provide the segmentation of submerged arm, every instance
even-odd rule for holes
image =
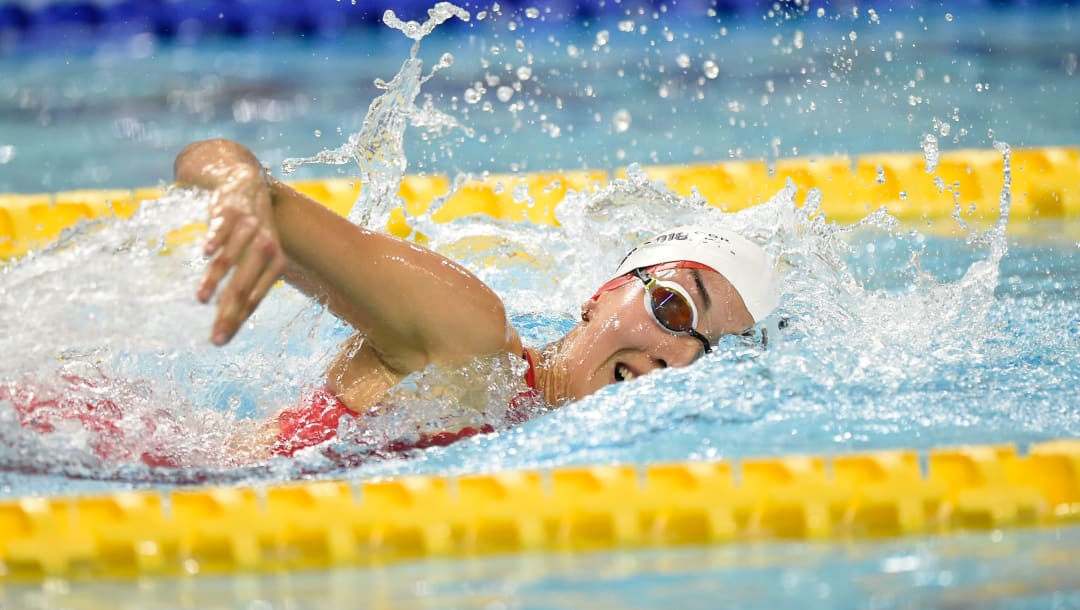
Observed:
[[[206,302],[230,269],[233,275],[221,291],[213,334],[216,343],[228,342],[277,278],[282,276],[310,296],[326,303],[333,312],[364,334],[388,366],[400,372],[411,372],[433,363],[454,363],[519,347],[519,341],[509,326],[502,301],[483,282],[459,265],[430,250],[392,236],[363,229],[284,184],[265,175],[254,156],[243,146],[219,139],[190,145],[176,159],[176,179],[214,192],[206,251],[213,259],[197,296]]]

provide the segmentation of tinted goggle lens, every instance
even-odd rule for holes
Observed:
[[[693,327],[694,319],[694,312],[691,304],[687,301],[686,297],[678,292],[666,287],[657,285],[650,292],[652,313],[659,322],[668,329],[674,332],[687,332]]]

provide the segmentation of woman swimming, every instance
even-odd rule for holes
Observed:
[[[327,368],[324,383],[262,424],[237,430],[232,444],[246,460],[289,455],[335,438],[344,417],[352,419],[363,433],[359,455],[384,454],[441,445],[525,421],[532,415],[582,398],[611,383],[631,380],[657,369],[689,365],[726,334],[741,333],[772,312],[779,298],[775,266],[761,247],[727,230],[696,227],[673,228],[639,245],[625,257],[609,281],[581,306],[581,321],[562,338],[544,347],[525,347],[500,298],[471,272],[434,251],[389,235],[361,228],[268,175],[249,149],[230,141],[210,140],[189,145],[175,159],[175,182],[210,192],[209,227],[204,248],[211,261],[196,293],[204,304],[217,295],[211,340],[220,346],[229,342],[278,280],[283,278],[356,330]],[[185,460],[165,446],[155,448],[132,442],[120,421],[125,411],[101,386],[109,379],[65,376],[57,390],[18,383],[0,384],[0,400],[12,403],[23,426],[47,433],[74,419],[91,434],[94,453],[110,462],[140,461],[153,466],[182,466]],[[507,408],[471,418],[466,401],[450,401],[463,417],[405,418],[425,423],[386,430],[375,419],[396,409],[394,393],[408,376],[429,369],[451,371],[484,362],[516,361],[525,383],[520,393],[508,393]],[[174,425],[167,413],[147,416],[136,426],[144,432]],[[455,381],[474,385],[488,383],[462,374]]]
[[[526,381],[532,394],[554,407],[578,400],[611,383],[627,381],[661,368],[686,366],[711,349],[722,335],[742,333],[773,311],[780,297],[775,265],[761,247],[728,230],[678,227],[640,244],[625,257],[612,278],[581,306],[581,322],[560,339],[541,348],[524,347],[498,295],[465,268],[420,245],[359,227],[268,175],[250,150],[232,141],[212,140],[191,144],[176,157],[176,183],[198,187],[212,193],[205,253],[212,259],[196,294],[203,303],[218,298],[211,340],[221,346],[229,341],[278,279],[283,278],[357,330],[326,371],[326,387],[295,407],[284,410],[266,430],[266,445],[270,453],[287,455],[334,437],[340,417],[366,413],[409,374],[430,367],[456,367],[478,358],[510,354],[527,362]],[[490,426],[423,435],[409,447],[440,445],[490,430]],[[523,417],[511,407],[508,419]]]

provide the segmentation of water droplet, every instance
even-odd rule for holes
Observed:
[[[623,20],[618,23],[618,29],[623,32],[632,33],[634,30],[635,25],[633,21],[629,20]]]
[[[509,86],[499,86],[496,92],[496,95],[499,100],[500,101],[505,103],[510,101],[514,94],[513,88]]]
[[[617,134],[625,132],[630,128],[632,121],[631,113],[624,109],[620,109],[613,115],[613,126]]]
[[[479,102],[482,96],[480,92],[475,89],[470,87],[465,90],[463,97],[466,102],[470,104],[475,104]]]
[[[718,77],[719,73],[719,68],[717,64],[712,60],[706,60],[703,65],[703,70],[706,77],[710,79],[714,79]]]
[[[826,12],[824,8],[819,7],[816,12],[816,16],[819,18],[823,18],[825,16]]]
[[[529,7],[525,9],[525,13],[526,17],[531,19],[535,19],[539,17],[540,13],[539,9],[533,7]]]
[[[527,66],[520,66],[516,72],[517,78],[522,81],[530,80],[532,73],[531,67]]]
[[[595,39],[595,44],[601,47],[607,45],[610,39],[610,35],[609,31],[605,29],[598,32]]]
[[[315,131],[314,129],[314,136],[317,138],[321,138],[322,134],[321,130],[316,129]]]
[[[680,53],[676,58],[676,64],[681,68],[685,69],[690,67],[691,61],[688,55],[684,53]]]
[[[936,136],[932,134],[924,134],[921,144],[926,162],[926,173],[933,174],[936,169],[940,159],[940,153]]]
[[[850,31],[852,32],[849,32],[848,36],[851,41],[853,41],[857,40],[857,33],[854,31]]]
[[[1067,54],[1063,59],[1063,67],[1067,75],[1072,76],[1076,73],[1079,61],[1077,53],[1073,52]]]
[[[953,21],[954,16],[950,13],[946,13],[945,16],[946,21],[949,22]]]

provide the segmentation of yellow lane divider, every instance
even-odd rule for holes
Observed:
[[[463,557],[497,553],[554,552],[786,539],[807,540],[858,539],[1025,526],[1061,526],[1080,523],[1080,439],[1035,443],[1023,456],[1011,445],[938,448],[923,454],[905,450],[830,456],[794,456],[737,461],[559,468],[549,471],[515,471],[454,477],[404,476],[386,480],[355,482],[333,480],[252,487],[211,487],[167,492],[139,491],[75,497],[29,497],[0,501],[0,574],[4,580],[185,575],[372,565],[424,557]]]
[[[957,204],[968,220],[981,221],[996,218],[1003,178],[1002,156],[994,150],[960,150],[943,152],[935,170],[928,174],[922,153],[886,153],[849,157],[795,158],[777,160],[771,167],[763,161],[736,161],[642,168],[646,174],[684,196],[697,190],[710,204],[733,212],[763,202],[784,186],[789,179],[804,191],[814,187],[822,191],[825,215],[838,221],[853,221],[882,206],[904,221],[949,218]],[[89,190],[44,194],[0,194],[0,260],[14,257],[43,245],[80,220],[108,216],[128,217],[142,201],[161,195],[159,188],[128,190]],[[491,175],[463,186],[434,216],[437,222],[474,214],[484,214],[506,220],[556,224],[554,211],[568,190],[583,191],[625,174],[625,169],[610,174],[599,171]],[[1080,219],[1080,148],[1047,147],[1015,150],[1012,155],[1012,218],[1018,221],[1059,218]],[[297,189],[344,215],[358,198],[360,184],[347,178],[293,182]],[[406,176],[400,191],[410,215],[420,214],[450,188],[447,176]],[[400,209],[393,214],[388,228],[400,236],[411,232]]]

